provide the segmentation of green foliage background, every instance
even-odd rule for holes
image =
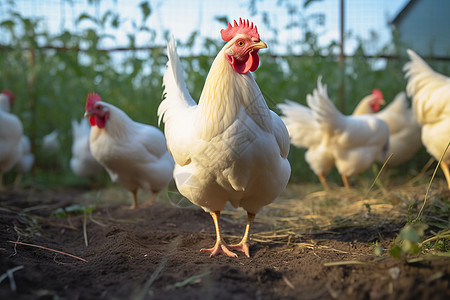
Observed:
[[[79,120],[83,117],[86,94],[94,91],[100,94],[104,100],[121,108],[136,121],[157,126],[156,111],[162,97],[162,77],[167,59],[164,47],[151,42],[159,33],[144,24],[152,14],[150,3],[144,1],[140,5],[142,14],[139,23],[133,23],[133,31],[128,34],[129,43],[127,49],[136,49],[136,35],[142,31],[150,34],[148,50],[125,51],[125,59],[118,64],[112,52],[98,51],[101,41],[110,38],[105,32],[106,26],[120,28],[122,21],[118,12],[110,11],[98,18],[85,14],[80,15],[77,22],[91,25],[79,32],[66,31],[54,36],[38,26],[43,20],[26,18],[15,12],[0,25],[8,34],[9,45],[0,44],[0,88],[12,90],[17,99],[12,111],[20,117],[24,125],[25,133],[30,136],[36,157],[35,167],[28,181],[46,186],[87,182],[71,173],[69,167],[72,140],[71,131],[71,119]],[[364,45],[373,41],[359,40],[359,46],[347,61],[344,75],[338,66],[336,54],[338,45],[334,42],[324,46],[319,45],[317,35],[312,28],[315,22],[323,22],[323,16],[303,16],[303,22],[288,25],[301,27],[304,33],[296,43],[301,46],[301,54],[288,49],[288,54],[281,56],[271,54],[270,50],[260,52],[260,68],[253,74],[264,94],[270,108],[277,112],[275,105],[285,99],[295,100],[304,104],[306,96],[316,85],[317,76],[323,75],[323,81],[328,84],[330,97],[337,101],[340,87],[344,88],[345,102],[344,113],[350,113],[358,101],[375,87],[380,88],[388,101],[405,88],[406,83],[402,69],[406,59],[405,46],[399,44],[395,38],[379,53],[397,55],[402,59],[388,60],[383,68],[374,70],[376,59],[366,59]],[[194,99],[198,99],[211,63],[223,44],[219,36],[214,40],[200,38],[198,32],[193,32],[187,41],[177,41],[178,49],[192,53],[195,44],[201,43],[203,51],[200,55],[186,55],[182,59],[187,85]],[[290,160],[293,168],[292,182],[317,180],[303,159],[304,150],[291,148]],[[62,148],[56,155],[50,156],[40,150],[42,137],[54,129],[58,129]],[[414,170],[420,169],[429,156],[422,151],[414,164],[407,164]],[[448,64],[430,64],[444,74],[448,73]],[[281,42],[275,38],[267,42],[269,47]],[[300,14],[299,10],[289,7],[288,14]],[[226,25],[226,18],[217,16],[217,21]],[[8,174],[5,182],[12,181],[12,174]],[[270,20],[264,15],[266,24],[270,28]],[[163,32],[166,41],[170,33]],[[106,176],[100,180],[110,182]],[[253,0],[249,5],[256,5]]]

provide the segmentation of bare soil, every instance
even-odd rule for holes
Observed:
[[[299,186],[293,186],[281,197],[258,214],[254,224],[250,259],[241,254],[238,258],[212,257],[198,249],[212,247],[215,237],[212,219],[204,211],[191,205],[173,191],[161,196],[153,203],[135,210],[124,208],[129,202],[130,196],[119,188],[104,190],[99,194],[83,188],[48,190],[33,189],[9,190],[0,194],[0,274],[0,299],[254,299],[450,299],[450,264],[448,259],[427,260],[411,263],[392,258],[385,252],[380,256],[374,255],[374,241],[387,249],[404,224],[405,214],[400,219],[394,205],[401,206],[401,191],[394,191],[398,202],[386,208],[386,203],[377,204],[375,200],[364,199],[373,208],[366,212],[368,205],[362,205],[350,215],[341,212],[339,220],[348,220],[338,227],[335,217],[333,226],[318,217],[323,209],[321,202],[314,202],[314,197],[323,197],[323,192],[302,192],[294,199],[292,195],[303,189]],[[222,215],[222,229],[227,242],[238,241],[243,233],[246,219],[243,211],[228,208]],[[64,219],[53,213],[59,208],[69,207],[76,203],[84,207],[95,205],[93,212],[79,213]],[[75,258],[48,250],[10,242],[20,242],[42,246],[80,257]],[[354,204],[361,200],[361,193],[349,198]],[[302,208],[301,213],[293,207],[293,203]],[[333,195],[339,198],[340,189]],[[307,225],[301,226],[299,219]],[[336,205],[331,201],[328,206]]]

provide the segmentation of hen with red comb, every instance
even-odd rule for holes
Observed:
[[[404,92],[398,93],[394,99],[384,109],[380,110],[381,105],[385,105],[385,101],[380,90],[374,89],[371,95],[367,96],[360,101],[354,111],[353,115],[373,114],[376,117],[386,122],[389,128],[389,146],[385,154],[376,159],[383,164],[390,155],[390,159],[386,162],[386,166],[392,167],[400,164],[412,158],[416,152],[422,147],[421,139],[420,126],[415,118],[410,104]]]
[[[290,175],[290,167],[287,157],[289,150],[289,136],[281,118],[269,109],[260,90],[251,73],[257,70],[259,63],[258,50],[268,47],[260,38],[256,26],[249,21],[241,19],[221,31],[222,38],[226,43],[214,60],[204,85],[198,104],[191,97],[184,81],[182,67],[172,38],[167,45],[168,63],[163,82],[165,97],[158,109],[159,118],[164,122],[168,147],[175,160],[174,178],[179,191],[192,202],[211,214],[216,232],[216,242],[212,248],[202,249],[214,256],[221,254],[233,257],[237,256],[232,250],[243,252],[248,258],[250,255],[248,242],[251,224],[256,214],[261,208],[274,200],[285,188]],[[236,208],[241,207],[247,212],[247,224],[241,242],[229,246],[223,239],[220,228],[220,213],[228,201]]]
[[[159,191],[167,186],[171,180],[174,162],[171,156],[167,150],[166,141],[162,132],[155,127],[133,121],[125,112],[111,104],[104,102],[98,94],[92,93],[86,97],[85,117],[89,117],[91,128],[89,139],[89,143],[91,154],[108,172],[113,182],[117,182],[132,193],[132,208],[136,208],[138,203],[137,196],[138,189],[144,189],[153,192],[150,201],[156,197]]]
[[[0,94],[0,110],[7,111],[5,112],[10,112],[10,108],[13,106],[14,102],[14,98],[15,98],[13,93],[7,90],[3,90]]]
[[[329,188],[326,177],[333,167],[337,168],[345,187],[350,188],[349,178],[368,169],[375,159],[385,152],[389,143],[389,135],[387,123],[371,115],[357,116],[343,115],[335,106],[329,98],[326,85],[321,83],[321,76],[317,82],[317,87],[312,94],[307,95],[307,106],[291,101],[277,105],[284,115],[283,120],[288,128],[292,144],[300,148],[307,148],[305,159],[313,171],[318,177],[325,189]],[[372,93],[367,99],[375,98]]]

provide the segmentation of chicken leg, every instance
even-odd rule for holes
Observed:
[[[247,213],[247,223],[244,235],[240,243],[233,245],[229,245],[229,248],[235,250],[243,252],[247,257],[250,257],[249,250],[248,239],[251,225],[255,217],[255,214],[248,212]]]
[[[206,249],[202,249],[199,251],[207,252],[211,252],[210,257],[216,256],[217,255],[221,253],[230,257],[237,257],[237,254],[236,254],[232,252],[228,249],[226,244],[223,240],[221,236],[220,229],[220,211],[215,211],[217,212],[210,212],[211,215],[213,219],[216,231],[216,242],[213,248]]]
[[[346,175],[341,175],[343,182],[344,185],[346,189],[350,189],[350,186],[348,178]]]
[[[132,205],[128,208],[131,209],[136,209],[138,207],[137,203],[138,205],[137,196],[137,190],[133,190],[132,192],[131,190],[132,196]]]
[[[18,188],[20,186],[23,176],[23,174],[22,173],[18,173],[16,176],[16,177],[13,184],[14,188]]]
[[[441,165],[440,163],[441,169],[442,169],[445,176],[446,180],[448,184],[448,188],[450,191],[450,172],[448,164],[442,161],[441,160]]]
[[[321,175],[318,175],[318,177],[321,183],[325,189],[325,190],[329,190],[329,186],[327,182],[326,178],[323,174],[319,174]]]

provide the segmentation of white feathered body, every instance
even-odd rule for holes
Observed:
[[[0,111],[4,111],[5,112],[10,113],[10,106],[11,108],[10,98],[6,95],[2,93],[0,93]]]
[[[110,176],[112,181],[116,182],[131,191],[135,191],[138,189],[144,189],[157,192],[164,188],[172,180],[173,160],[167,150],[166,141],[162,132],[158,129],[152,126],[135,122],[130,118],[120,109],[112,105],[102,101],[101,104],[109,109],[109,118],[104,128],[92,126],[89,139],[91,152],[94,158],[106,169]]]
[[[450,141],[450,78],[438,73],[433,70],[412,50],[407,50],[411,60],[405,65],[404,69],[406,72],[406,78],[408,78],[407,91],[408,95],[413,98],[413,109],[416,119],[422,126],[422,142],[426,149],[435,159],[439,160]],[[450,165],[450,151],[447,151],[442,160]]]
[[[52,132],[44,136],[42,140],[42,148],[48,155],[56,153],[60,150],[59,134],[57,130],[53,130]]]
[[[72,133],[73,137],[72,148],[72,156],[70,160],[70,167],[73,173],[78,176],[85,177],[91,177],[99,173],[103,168],[95,159],[92,155],[89,144],[89,137],[91,128],[89,124],[87,119],[83,118],[79,123],[75,120],[72,120]]]
[[[186,88],[183,78],[181,66],[173,39],[168,43],[168,67],[164,77],[165,97],[158,110],[158,114],[165,124],[165,132],[169,149],[175,160],[174,178],[180,192],[192,202],[207,211],[221,211],[228,201],[235,207],[241,207],[251,213],[257,213],[261,207],[270,203],[285,189],[290,175],[290,167],[287,157],[289,149],[289,137],[286,129],[280,118],[268,108],[259,88],[250,73],[237,74],[226,60],[222,49],[214,61],[205,83],[198,105],[194,102]]]
[[[389,142],[389,128],[385,122],[373,116],[368,115],[356,116],[346,116],[340,113],[328,97],[326,85],[322,85],[319,79],[317,89],[315,89],[312,95],[307,95],[307,102],[313,113],[315,119],[318,123],[323,135],[322,143],[332,151],[336,166],[340,174],[349,177],[365,171],[382,152],[387,150]]]
[[[378,161],[383,162],[392,154],[392,155],[387,164],[389,166],[396,166],[410,159],[422,146],[421,137],[421,127],[418,123],[409,104],[405,92],[401,92],[396,95],[393,101],[382,110],[372,115],[386,122],[389,128],[389,147],[385,155],[378,158]],[[366,100],[365,104],[363,99],[354,110],[353,115],[360,115],[362,110],[365,113],[372,113]]]
[[[341,175],[349,177],[360,173],[367,169],[380,154],[387,149],[389,138],[389,129],[385,122],[370,115],[354,116],[346,116],[340,113],[328,97],[326,86],[322,85],[319,77],[318,86],[311,95],[307,95],[307,101],[309,108],[291,101],[278,105],[284,114],[283,120],[288,128],[292,144],[298,147],[308,149],[305,155],[306,160],[316,175],[326,175],[335,165]]]
[[[20,157],[20,142],[23,132],[23,128],[22,123],[18,117],[0,109],[0,174],[4,173],[10,170],[17,162]]]
[[[19,145],[19,150],[20,156],[15,166],[15,168],[18,172],[23,174],[26,173],[30,172],[35,160],[35,157],[31,150],[31,145],[30,140],[27,135],[22,135]]]
[[[305,159],[313,172],[317,175],[327,175],[335,166],[335,159],[331,150],[327,145],[328,144],[322,142],[323,138],[319,124],[315,119],[313,113],[309,107],[300,104],[286,99],[285,103],[279,104],[277,106],[283,114],[282,119],[288,130],[291,143],[298,148],[306,148]]]
[[[18,172],[22,174],[26,173],[30,171],[34,163],[35,158],[33,153],[31,151],[31,143],[29,137],[25,135],[22,135],[19,142],[18,149],[18,153],[19,153],[17,161],[13,168]],[[11,105],[10,100],[8,96],[2,93],[0,96],[0,111],[7,112],[5,113],[10,113]]]

